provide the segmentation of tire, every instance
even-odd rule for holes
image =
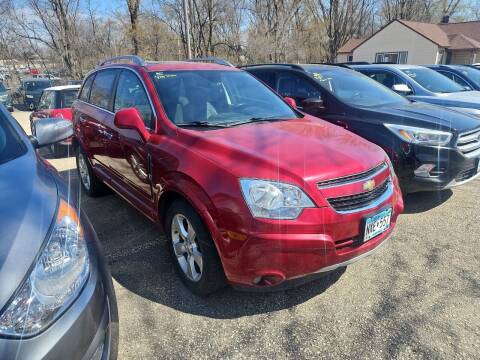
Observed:
[[[77,150],[76,159],[77,170],[79,179],[83,189],[86,194],[91,197],[97,197],[108,193],[108,189],[106,185],[99,179],[98,179],[93,170],[87,157],[79,145]]]
[[[33,102],[29,104],[28,109],[31,111],[33,111],[35,107],[34,103]]]
[[[185,286],[193,293],[200,296],[205,296],[221,289],[226,286],[226,279],[220,259],[210,234],[203,222],[195,210],[184,199],[179,199],[174,202],[167,211],[165,222],[165,227],[170,251],[175,268]],[[194,236],[182,236],[181,233],[190,234],[193,229]],[[199,265],[199,255],[201,259],[201,265]],[[176,222],[180,220],[181,224]],[[182,225],[182,229],[178,228]]]

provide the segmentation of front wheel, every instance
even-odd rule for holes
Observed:
[[[77,168],[79,179],[83,189],[87,195],[92,197],[96,197],[100,196],[104,194],[108,191],[106,185],[99,179],[98,179],[93,170],[87,157],[82,149],[78,147],[76,158]]]
[[[210,234],[197,213],[185,200],[176,200],[167,211],[165,228],[167,233],[169,247],[176,270],[183,282],[193,293],[203,296],[214,292],[224,287],[226,283],[226,280],[221,262]]]

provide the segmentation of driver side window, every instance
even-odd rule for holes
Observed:
[[[321,98],[321,94],[319,90],[311,83],[306,79],[300,77],[294,74],[286,73],[282,73],[278,75],[277,89],[280,94],[285,97],[290,97],[296,100],[298,106],[301,108],[302,101],[309,98],[313,98],[317,99]]]
[[[123,70],[119,77],[114,106],[114,113],[121,109],[133,107],[139,111],[145,124],[148,129],[155,129],[154,116],[148,97],[140,80],[135,74],[127,70]]]

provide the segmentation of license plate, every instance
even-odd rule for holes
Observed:
[[[370,217],[366,218],[365,222],[364,241],[365,242],[381,234],[390,228],[390,225],[392,213],[392,208],[388,208]]]

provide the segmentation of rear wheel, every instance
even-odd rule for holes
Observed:
[[[102,195],[106,193],[108,189],[104,183],[95,175],[88,159],[83,150],[79,146],[77,152],[76,158],[77,168],[79,179],[83,189],[89,196],[93,197],[97,197]]]
[[[210,234],[197,213],[186,201],[180,199],[175,201],[171,206],[167,212],[165,229],[166,229],[170,251],[174,265],[184,284],[194,293],[201,296],[207,295],[220,289],[226,285],[226,281],[222,265],[215,246]]]

